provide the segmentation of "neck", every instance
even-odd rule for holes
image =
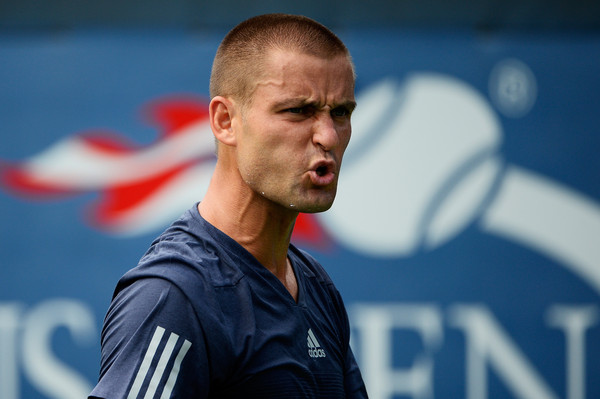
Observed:
[[[287,253],[294,224],[298,213],[287,210],[251,190],[237,174],[227,173],[218,163],[206,194],[199,206],[199,212],[206,220],[240,244],[247,250],[265,267],[272,272],[287,286],[286,282],[290,277],[291,269],[287,261]]]

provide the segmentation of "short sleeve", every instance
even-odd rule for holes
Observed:
[[[160,278],[145,278],[136,281],[119,292],[113,300],[106,316],[102,333],[102,352],[100,378],[89,398],[117,399],[150,398],[162,399],[191,397],[202,398],[207,397],[209,385],[208,378],[209,373],[203,333],[194,311],[186,296],[173,284]]]
[[[334,301],[338,304],[339,314],[341,315],[344,334],[344,341],[346,352],[344,368],[344,388],[347,399],[366,399],[368,396],[364,382],[361,373],[350,345],[350,326],[347,312],[342,298],[339,292],[335,288]]]
[[[348,347],[346,358],[346,363],[344,379],[344,387],[347,399],[365,399],[368,397],[364,383],[360,371],[350,347]]]

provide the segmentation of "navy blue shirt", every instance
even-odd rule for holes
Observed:
[[[100,380],[89,398],[195,398],[366,398],[367,394],[360,373],[349,345],[349,323],[341,297],[323,268],[309,255],[291,245],[288,254],[298,282],[298,299],[297,303],[282,283],[239,244],[203,219],[195,207],[187,212],[155,241],[136,267],[124,275],[118,283],[103,328]]]

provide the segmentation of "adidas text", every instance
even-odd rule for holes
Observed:
[[[317,339],[312,330],[313,329],[309,329],[308,332],[307,339],[308,353],[310,357],[315,358],[322,358],[326,357],[325,351],[321,348],[320,344]]]
[[[322,358],[326,357],[325,351],[322,349],[315,349],[309,348],[308,351],[310,357],[315,358]]]

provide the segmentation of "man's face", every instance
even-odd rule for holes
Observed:
[[[343,55],[329,60],[290,51],[272,50],[266,60],[263,76],[257,80],[250,100],[242,112],[241,125],[237,127],[237,164],[242,177],[254,193],[291,210],[301,212],[319,212],[329,209],[335,197],[339,172],[343,155],[351,135],[350,116],[355,106],[353,71],[349,60]]]

